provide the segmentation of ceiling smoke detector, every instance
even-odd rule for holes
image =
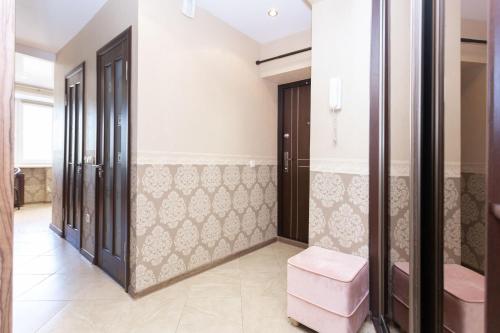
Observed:
[[[267,16],[274,17],[278,16],[278,10],[275,8],[270,8],[267,13],[269,15]]]

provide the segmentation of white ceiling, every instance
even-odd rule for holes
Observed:
[[[311,28],[311,11],[310,7],[305,0],[205,0],[197,0],[198,5],[234,28],[238,30],[260,43],[265,43],[297,33]],[[278,16],[274,17],[270,17],[266,14],[270,8],[276,8],[279,12]]]
[[[488,12],[488,0],[462,0],[462,17],[466,19],[483,21],[487,21]]]
[[[16,0],[16,42],[31,47],[54,53],[58,51],[68,42],[88,23],[107,0],[87,0],[83,1],[67,0]]]

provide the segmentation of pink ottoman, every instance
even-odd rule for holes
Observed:
[[[456,333],[467,333],[471,332],[478,333],[484,332],[484,312],[485,290],[485,280],[483,276],[465,267],[454,264],[444,264],[444,289],[445,289],[443,302],[444,312],[444,331]],[[393,311],[393,319],[404,331],[408,331],[409,301],[409,264],[405,262],[393,264],[392,273],[393,284],[392,289]]]
[[[287,287],[288,317],[294,322],[300,323],[318,332],[337,332],[341,333],[356,332],[361,328],[368,314],[369,274],[367,261],[363,258],[313,246],[288,260],[287,273]]]

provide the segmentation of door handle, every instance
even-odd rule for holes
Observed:
[[[99,178],[102,178],[104,171],[104,165],[102,164],[94,164],[91,166],[95,167]]]
[[[79,173],[82,171],[82,165],[81,163],[77,163],[76,166],[76,172]]]
[[[496,219],[500,220],[500,204],[496,204],[492,203],[491,205],[490,203],[490,208],[491,212],[495,217]]]
[[[284,172],[287,173],[288,173],[289,169],[289,152],[287,151],[285,152],[284,153]]]

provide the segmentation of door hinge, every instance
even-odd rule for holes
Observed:
[[[125,74],[126,78],[125,76],[126,81],[128,81],[128,61],[125,62],[125,68],[126,66],[125,70]]]
[[[68,105],[68,101],[67,94],[65,94],[64,101],[65,107],[69,106]]]

